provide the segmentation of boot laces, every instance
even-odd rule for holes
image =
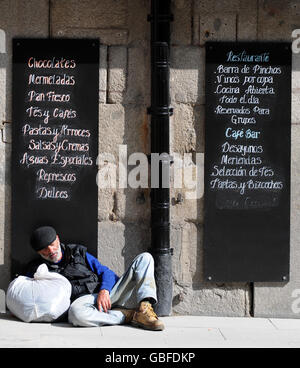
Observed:
[[[156,314],[153,309],[152,305],[149,303],[145,303],[144,306],[145,307],[143,311],[143,313],[147,315],[147,316],[151,318],[152,317],[158,319],[157,315]]]

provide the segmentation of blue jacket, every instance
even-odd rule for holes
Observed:
[[[102,289],[106,289],[110,292],[113,287],[119,279],[119,276],[117,275],[110,269],[106,266],[102,265],[96,258],[87,252],[86,253],[86,260],[91,270],[98,275],[99,279],[101,279],[101,283],[100,290]]]

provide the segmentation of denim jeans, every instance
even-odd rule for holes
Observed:
[[[113,309],[119,307],[130,309],[135,309],[142,300],[146,298],[153,298],[157,302],[156,288],[154,276],[154,260],[150,253],[145,252],[137,256],[133,261],[126,272],[125,272],[114,286],[110,293],[112,309],[107,312],[99,311],[96,304],[98,294],[91,294],[80,297],[71,304],[68,314],[69,322],[75,326],[81,326],[85,327],[124,324],[125,318],[124,313]]]

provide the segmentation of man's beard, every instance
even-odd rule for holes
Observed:
[[[58,248],[54,255],[52,257],[48,256],[45,256],[41,254],[41,257],[46,260],[53,263],[56,263],[60,261],[62,256],[61,248],[60,243],[58,247]]]

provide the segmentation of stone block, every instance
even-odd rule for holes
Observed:
[[[11,190],[10,185],[7,184],[5,185],[0,184],[0,198],[4,199],[0,202],[0,259],[0,265],[1,263],[1,257],[2,259],[2,263],[3,265],[4,256],[4,252],[8,253],[8,250],[7,245],[9,245],[10,237],[10,226],[11,204]],[[4,243],[1,242],[4,241]]]
[[[196,223],[203,223],[203,205],[204,183],[204,154],[198,154],[196,163],[194,163],[191,157],[186,157],[182,163],[183,167],[181,170],[174,167],[172,171],[172,185],[176,184],[176,188],[172,186],[170,192],[171,202],[171,221],[192,221]],[[181,188],[178,188],[181,183]]]
[[[203,181],[204,177],[204,156],[202,152],[204,151],[204,105],[174,104],[174,114],[171,121],[171,147],[174,163],[171,167],[171,185],[172,221],[178,221],[180,218],[186,221],[190,220],[193,221],[202,222],[203,212],[203,195],[204,185]],[[182,202],[178,201],[179,193],[182,198]]]
[[[172,261],[173,275],[174,283],[182,287],[195,288],[201,284],[203,277],[203,253],[202,249],[203,245],[203,228],[200,224],[184,221],[184,219],[178,219],[171,222],[171,246],[174,250]]]
[[[292,124],[300,124],[300,93],[300,53],[298,54],[292,54],[292,107]]]
[[[0,127],[3,127],[2,122],[5,121],[6,117],[6,80],[7,74],[6,70],[7,64],[7,58],[5,54],[0,54],[0,92],[1,96],[0,101]]]
[[[1,126],[0,128],[0,132],[1,142],[5,144],[9,144],[12,143],[12,124],[9,122],[3,121]]]
[[[239,10],[239,0],[228,1],[224,0],[219,1],[217,0],[211,1],[205,0],[194,1],[193,18],[193,44],[197,45],[202,44],[209,40],[214,40],[217,36],[221,40],[231,40],[235,41],[235,19]]]
[[[107,97],[107,46],[101,44],[100,49],[100,63],[99,68],[100,66],[99,73],[99,102],[102,103],[106,103]]]
[[[296,29],[300,29],[300,4],[298,0],[291,0],[290,3],[291,21],[291,26],[293,30]]]
[[[179,257],[180,269],[180,273],[177,278],[177,283],[184,285],[193,286],[199,286],[203,280],[203,265],[202,267],[203,259],[202,249],[203,245],[203,230],[202,226],[190,222],[186,222],[183,226],[182,230],[180,258]]]
[[[287,284],[275,283],[270,283],[269,285],[265,285],[262,283],[256,283],[254,295],[255,295],[254,316],[258,318],[291,318],[296,319],[300,318],[300,312],[293,312],[293,305],[299,305],[299,295],[300,297],[299,288],[294,281]],[[298,280],[298,286],[299,284],[299,278]]]
[[[173,47],[171,51],[170,89],[171,103],[183,103],[204,104],[205,75],[204,71],[205,65],[205,50],[197,47],[182,47]]]
[[[240,4],[239,0],[229,0],[231,1],[225,0],[198,0],[194,2],[194,13],[199,15],[200,14],[210,13],[212,14],[216,12],[238,12]]]
[[[108,221],[104,221],[98,223],[98,257],[101,263],[115,271],[118,275],[122,275],[134,258],[137,255],[148,250],[150,246],[150,230],[149,225],[142,222],[131,223],[127,223]]]
[[[4,178],[2,180],[1,178],[0,191],[0,198],[3,198],[3,201],[1,201],[0,208],[0,239],[3,240],[5,232],[4,233],[5,228],[5,224],[6,218],[5,219],[6,214],[5,207],[5,195],[6,187],[2,182],[6,181],[5,180],[5,176],[3,173],[1,165],[0,168],[0,176]],[[0,251],[5,251],[1,243],[0,247]]]
[[[11,214],[9,209],[4,209],[4,213],[0,215],[0,225],[1,229],[0,246],[0,289],[6,290],[9,283],[11,275],[10,274],[10,251],[9,247],[10,245],[11,229],[10,222],[6,219],[9,219]]]
[[[240,0],[230,0],[232,1],[224,0],[215,0],[214,3],[214,11],[217,12],[238,12],[240,7]]]
[[[0,289],[0,313],[6,313],[6,306],[5,291]]]
[[[150,136],[149,117],[147,113],[147,105],[129,104],[125,105],[124,130],[123,140],[123,144],[127,145],[127,150],[128,158],[132,153],[139,152],[147,154],[150,153]]]
[[[3,244],[4,240],[4,234],[1,234],[0,238],[0,242],[1,246],[0,247],[0,265],[3,265],[4,263],[4,248]],[[4,227],[4,223],[3,218],[4,220],[3,214],[3,210],[4,209],[0,208],[0,227],[1,231],[2,231]]]
[[[141,163],[138,159],[137,162],[132,154],[141,153],[145,160],[147,168],[145,175],[148,175],[148,184],[150,181],[150,176],[147,157],[149,147],[148,126],[148,118],[145,106],[110,104],[100,106],[100,116],[99,135],[100,139],[98,164],[99,164],[98,178],[103,185],[99,185],[99,210],[98,215],[100,220],[117,220],[136,221],[149,218],[149,205],[150,201],[148,188],[138,188],[132,187],[131,178],[136,179],[138,169]],[[120,167],[120,158],[123,164],[124,179],[120,180],[119,173]],[[115,185],[110,185],[109,178],[112,178],[111,183]],[[142,180],[139,177],[137,181]],[[104,185],[108,185],[107,189]]]
[[[123,144],[124,135],[125,117],[125,110],[123,105],[117,104],[100,104],[99,107],[99,154],[109,153],[113,155],[117,160],[119,153],[119,145]]]
[[[150,24],[147,20],[147,16],[151,13],[150,7],[151,3],[147,0],[129,0],[128,3],[128,21],[129,29],[128,44],[132,47],[150,47]]]
[[[0,29],[0,54],[5,54],[6,52],[6,35],[4,30]]]
[[[249,316],[250,303],[249,298],[249,287],[245,284],[208,284],[203,281],[203,252],[202,248],[203,226],[191,222],[179,223],[172,222],[171,231],[171,243],[174,250],[174,254],[172,260],[174,284],[173,293],[173,314],[217,316],[231,316],[240,317]]]
[[[196,132],[195,128],[198,122],[195,121],[194,109],[192,105],[186,104],[173,104],[172,106],[174,109],[174,114],[172,118],[172,122],[171,126],[172,132],[171,142],[172,150],[180,154],[188,152],[196,151],[196,143],[197,139]]]
[[[9,237],[10,233],[8,233],[9,229],[10,221],[10,188],[6,184],[9,159],[6,155],[7,144],[3,143],[2,139],[3,137],[3,132],[0,131],[0,138],[1,136],[0,145],[0,289],[6,287],[8,282],[6,275],[9,269],[9,266],[6,261],[6,255],[8,254],[10,242]],[[0,292],[0,313],[3,312],[2,302],[1,300],[3,296],[5,302],[5,296],[6,295],[1,295],[1,289]]]
[[[127,7],[127,1],[123,0],[104,0],[100,2],[96,0],[86,0],[82,1],[72,0],[54,0],[51,4],[51,35],[57,37],[84,38],[100,38],[101,44],[112,45],[119,45],[126,44],[128,40],[127,19],[128,14]]]
[[[172,151],[177,153],[182,154],[186,152],[198,152],[196,153],[204,152],[204,122],[205,118],[204,114],[205,106],[203,105],[194,105],[186,104],[180,103],[182,104],[173,104],[172,106],[174,109],[174,114],[171,120],[170,126],[171,132],[171,143]]]
[[[115,215],[115,202],[114,197],[115,189],[113,188],[100,188],[99,186],[98,191],[98,221],[104,221],[113,220]]]
[[[186,315],[214,316],[231,317],[250,317],[249,308],[249,290],[247,284],[227,285],[218,286],[214,285],[204,286],[199,289],[195,289],[190,287],[186,287],[175,284],[173,290],[173,314]]]
[[[283,41],[290,41],[291,39],[292,26],[291,25],[291,1],[289,0],[283,2],[279,0],[258,0],[259,9],[258,14],[258,39],[272,41],[270,40]]]
[[[101,104],[99,107],[99,153],[112,153],[117,160],[118,160],[120,145],[126,145],[127,157],[136,152],[149,153],[150,146],[149,127],[147,109],[145,105],[137,105],[131,104],[127,105],[115,104]]]
[[[171,23],[171,43],[174,45],[190,45],[192,40],[192,0],[172,0],[172,12],[174,16],[174,22]]]
[[[300,81],[299,77],[300,67],[300,52],[298,53],[293,53],[292,56],[292,88],[300,88]]]
[[[100,262],[113,270],[117,273],[121,275],[125,269],[123,256],[122,251],[124,247],[125,241],[124,233],[125,229],[125,225],[119,222],[103,221],[98,224],[98,258]]]
[[[78,38],[83,39],[81,38],[99,39],[101,44],[106,45],[126,45],[128,41],[128,31],[124,29],[103,29],[99,28],[95,29],[91,28],[74,28],[61,26],[61,27],[55,30],[52,30],[51,36],[61,38]]]
[[[124,189],[116,189],[104,188],[99,190],[98,196],[99,200],[98,219],[100,221],[109,221],[137,222],[137,223],[141,221],[149,222],[150,216],[150,189],[145,189],[141,188],[135,189],[130,188]]]
[[[204,45],[208,41],[236,41],[237,33],[236,27],[237,17],[237,13],[231,13],[228,12],[224,13],[216,13],[212,14],[200,15],[200,34],[199,38],[200,42],[200,45]]]
[[[226,1],[227,0],[217,1],[202,0],[194,3],[194,14],[193,31],[193,43],[196,45],[203,44],[207,41],[213,40],[222,41],[249,40],[256,40],[257,36],[257,4],[253,1],[242,0]]]
[[[11,53],[12,48],[11,37],[48,37],[48,27],[49,5],[48,0],[30,0],[26,1],[12,0],[1,0],[0,25],[0,29],[3,29],[6,34],[7,53]]]
[[[299,75],[300,69],[300,52],[298,53],[292,53],[292,88],[300,88],[300,82],[299,78],[300,74]]]
[[[151,204],[150,195],[150,189],[144,189],[142,188],[136,189],[129,188],[122,191],[117,192],[118,207],[118,211],[119,217],[121,221],[130,222],[135,222],[143,221],[146,223],[150,221],[150,208]]]
[[[255,1],[241,0],[239,2],[239,10],[237,18],[237,41],[255,41],[257,38],[257,4]]]
[[[123,103],[128,104],[145,105],[150,106],[150,90],[151,86],[150,81],[151,76],[150,69],[150,52],[149,48],[133,47],[128,48],[128,64],[127,87],[126,92],[124,98]]]
[[[80,0],[82,1],[74,0],[55,0],[51,2],[51,16],[52,28],[54,32],[61,27],[72,27],[76,28],[80,27],[85,28],[118,28],[127,26],[127,0]]]
[[[123,46],[111,46],[108,50],[108,103],[122,103],[124,93],[126,88],[127,66],[127,48]]]
[[[299,107],[300,105],[300,90],[298,87],[297,89],[293,89],[292,98],[292,124],[300,124],[300,111]]]

